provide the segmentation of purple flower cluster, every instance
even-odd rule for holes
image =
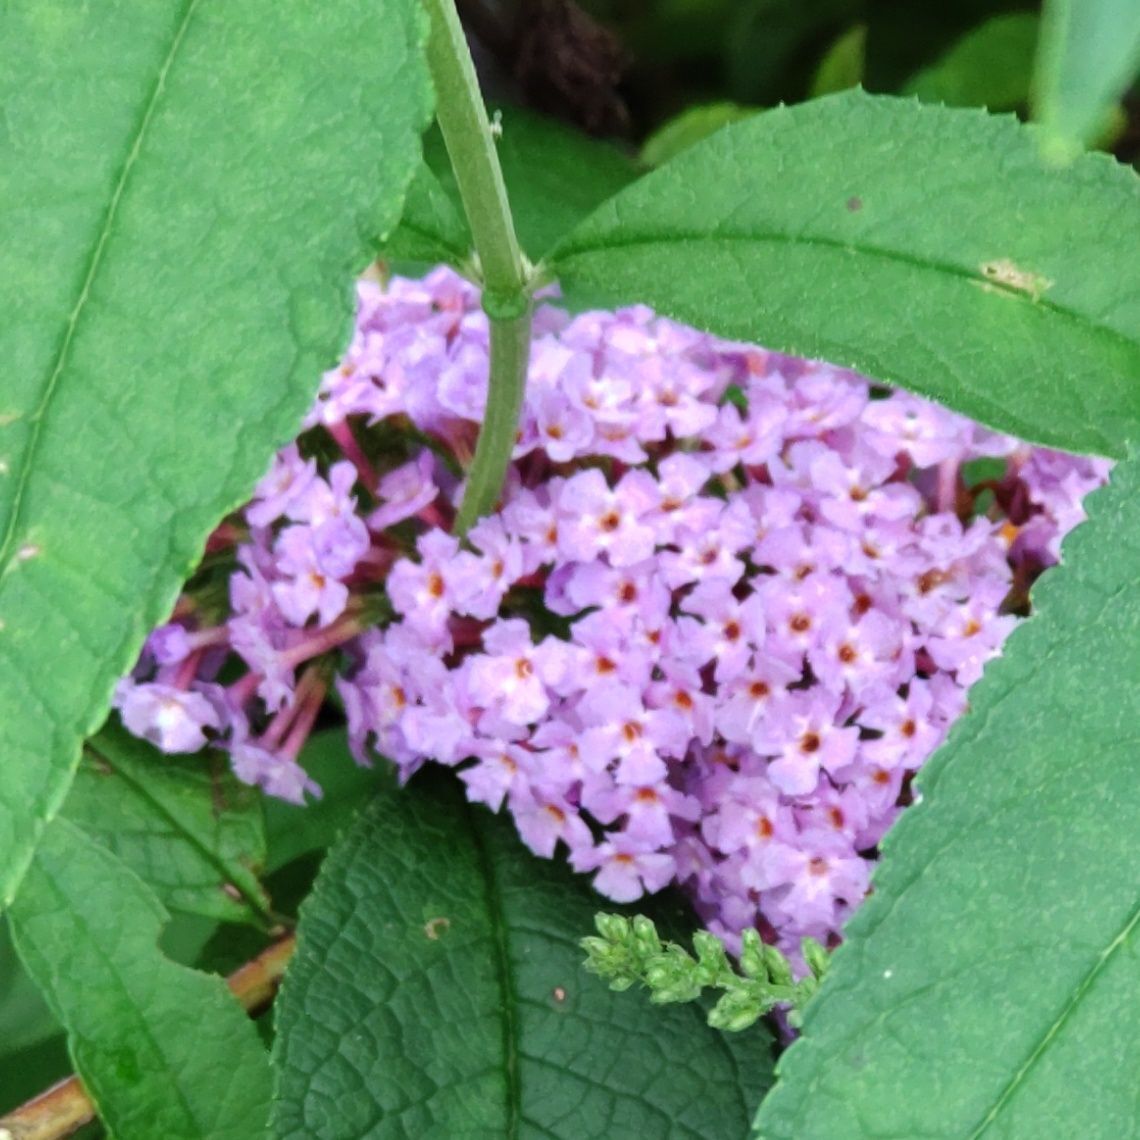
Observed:
[[[846,371],[721,341],[638,308],[572,317],[549,305],[538,310],[526,404],[501,506],[460,541],[450,533],[485,402],[488,338],[475,289],[441,269],[421,281],[362,282],[354,340],[341,366],[326,375],[300,442],[281,451],[247,508],[215,533],[210,551],[228,575],[228,599],[209,573],[183,597],[171,623],[156,631],[116,699],[126,726],[169,752],[224,747],[240,777],[294,802],[317,791],[296,758],[332,686],[340,697],[357,760],[386,755],[406,777],[428,759],[456,767],[472,800],[509,809],[526,845],[549,858],[560,843],[605,896],[626,902],[676,881],[688,890],[707,926],[733,943],[747,926],[793,951],[804,934],[828,942],[864,895],[877,844],[909,796],[909,781],[966,706],[966,692],[1016,622],[1033,575],[1057,559],[1061,536],[1080,520],[1082,496],[1107,476],[1108,464],[1028,447],[910,395],[890,392]]]

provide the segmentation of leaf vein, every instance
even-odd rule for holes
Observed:
[[[165,85],[166,79],[200,0],[188,0],[169,48],[141,115],[132,143],[119,174],[98,235],[92,247],[80,293],[70,314],[52,370],[45,382],[39,403],[29,417],[30,429],[14,482],[12,505],[6,529],[0,541],[0,582],[12,566],[17,532],[21,523],[24,498],[41,441],[47,412],[57,392],[79,324],[113,230],[121,201]]]
[[[519,1067],[518,991],[514,979],[509,952],[507,926],[501,887],[480,826],[470,805],[465,805],[465,811],[481,873],[484,880],[489,922],[493,937],[496,975],[502,995],[502,1019],[505,1077],[506,1112],[507,1116],[504,1136],[509,1140],[518,1140],[521,1111],[521,1085]]]
[[[1098,959],[1039,1042],[999,1095],[987,1115],[969,1136],[968,1140],[975,1140],[987,1130],[1045,1052],[1077,1008],[1086,994],[1117,950],[1124,944],[1140,922],[1140,904],[1133,911],[1116,936],[1101,953]]]
[[[988,279],[961,266],[906,254],[902,252],[816,235],[752,232],[671,230],[666,233],[629,235],[614,239],[609,234],[604,245],[569,246],[562,255],[553,258],[555,272],[579,258],[609,253],[615,250],[678,244],[685,242],[696,244],[741,244],[818,247],[896,263],[962,280],[980,288],[1000,294],[1006,299],[1039,310],[1048,310],[1110,340],[1121,343],[1135,353],[1140,346],[1138,340],[1046,296],[1031,297],[1022,290]]]
[[[112,752],[100,750],[92,740],[84,744],[84,751],[113,770],[139,799],[146,803],[195,849],[207,864],[215,868],[225,882],[234,886],[252,909],[264,922],[271,923],[272,919],[262,900],[258,898],[239,880],[245,875],[235,875],[224,859],[219,856],[195,834],[181,823],[172,812],[141,783],[134,778],[116,763]],[[223,827],[219,820],[219,830]]]

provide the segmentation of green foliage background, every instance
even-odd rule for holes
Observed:
[[[404,793],[352,766],[337,732],[317,735],[306,754],[327,795],[311,809],[261,803],[208,760],[169,761],[110,727],[89,741],[147,629],[165,616],[216,520],[243,501],[274,449],[288,438],[346,334],[351,278],[380,250],[395,264],[470,263],[468,233],[438,138],[417,141],[431,114],[418,0],[334,0],[319,12],[304,3],[116,0],[93,9],[50,0],[17,0],[0,11],[0,43],[18,45],[0,73],[0,225],[6,376],[0,412],[0,891],[9,909],[0,926],[0,1113],[76,1066],[115,1137],[268,1136],[271,1079],[278,1084],[273,1129],[281,1135],[741,1136],[773,1077],[770,1038],[718,1039],[696,1009],[653,1010],[634,993],[611,995],[580,969],[576,938],[589,932],[592,898],[579,881],[522,853],[505,827],[430,778]],[[1140,429],[1140,184],[1135,177],[1140,19],[1125,0],[1036,4],[983,0],[921,9],[900,0],[590,0],[597,33],[626,60],[625,78],[591,99],[555,98],[565,120],[608,125],[609,142],[507,107],[500,150],[524,246],[575,303],[642,301],[716,331],[841,360],[1032,439],[1122,459],[1034,601],[1038,611],[979,685],[973,710],[920,779],[923,799],[889,838],[880,876],[756,1119],[757,1135],[776,1137],[1128,1135],[1135,1129],[1137,959],[1133,837],[1140,783],[1136,767]],[[280,936],[304,897],[300,955],[281,1002],[271,1078],[268,1019],[249,1024],[218,977]],[[484,16],[483,76],[495,96],[552,103],[494,35],[527,9],[505,2],[460,5]],[[1033,131],[981,114],[981,106],[1041,119]],[[579,42],[555,23],[547,43],[559,61]],[[920,103],[842,92],[856,83]]]

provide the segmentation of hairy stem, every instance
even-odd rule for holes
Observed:
[[[493,508],[501,489],[515,435],[528,364],[532,309],[530,272],[518,244],[498,157],[468,47],[453,0],[423,0],[432,20],[428,57],[437,99],[437,119],[449,154],[479,260],[483,287],[483,305],[489,319],[491,347],[487,408],[455,531],[463,535],[475,520]]]

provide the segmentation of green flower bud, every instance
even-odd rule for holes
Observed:
[[[809,967],[816,978],[822,979],[827,970],[830,963],[830,958],[827,952],[821,944],[813,938],[805,937],[802,941],[802,953]]]
[[[714,1028],[732,1032],[738,1032],[752,1025],[770,1006],[761,993],[742,989],[727,991],[717,1002],[709,1014],[708,1023]]]
[[[653,922],[645,916],[638,915],[632,921],[632,936],[639,954],[661,952],[661,942]]]
[[[742,973],[747,977],[764,979],[768,977],[767,969],[763,951],[763,946],[758,933],[753,927],[743,932],[741,941],[742,945],[740,957],[740,965]]]
[[[611,943],[616,943],[625,941],[629,934],[629,922],[624,916],[602,913],[598,913],[595,917],[595,925],[602,938]]]
[[[793,975],[789,963],[782,953],[774,946],[764,945],[761,950],[769,979],[774,985],[788,986],[793,983]]]

